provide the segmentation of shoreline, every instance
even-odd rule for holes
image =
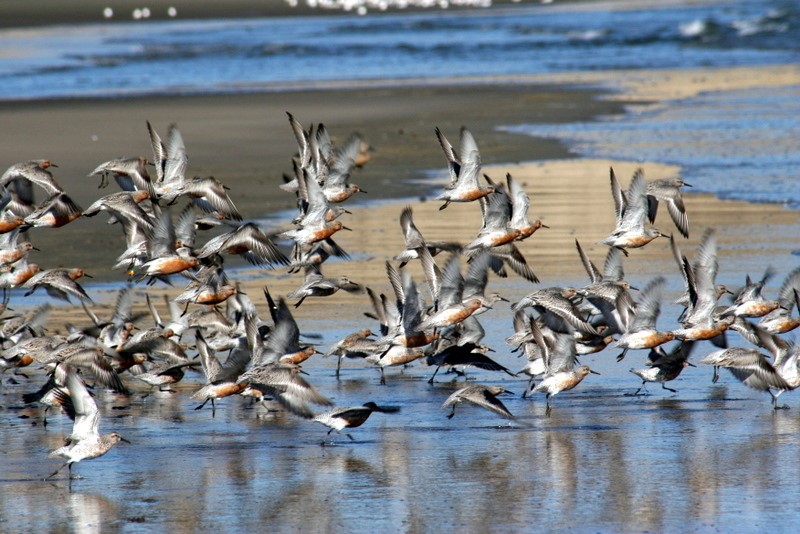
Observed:
[[[708,70],[701,78],[692,70],[589,74],[568,79],[536,76],[537,83],[500,85],[498,79],[480,85],[308,90],[262,94],[140,98],[120,100],[49,101],[12,105],[0,102],[0,125],[16,134],[0,151],[0,160],[11,162],[10,155],[30,151],[14,161],[48,157],[59,164],[55,177],[68,176],[62,184],[82,207],[116,189],[97,190],[97,180],[84,175],[102,161],[121,156],[150,155],[144,120],[149,117],[157,131],[164,133],[169,122],[177,122],[186,141],[189,163],[187,174],[216,175],[231,188],[231,196],[246,218],[274,222],[276,214],[293,209],[293,196],[279,190],[280,175],[290,171],[290,158],[296,148],[284,112],[291,111],[303,125],[324,122],[336,141],[358,130],[374,148],[371,161],[350,178],[367,190],[345,223],[358,231],[340,233],[336,240],[349,252],[359,258],[358,274],[368,274],[364,284],[385,284],[383,261],[403,248],[397,217],[404,204],[411,204],[419,215],[418,225],[427,239],[471,239],[481,224],[477,206],[450,206],[445,219],[458,225],[427,228],[426,217],[439,222],[438,206],[423,200],[442,183],[436,175],[445,176],[444,159],[432,133],[436,125],[453,141],[464,124],[476,137],[486,171],[497,181],[509,170],[531,193],[531,217],[545,219],[556,231],[539,231],[522,250],[546,286],[557,273],[583,278],[573,245],[577,236],[592,257],[605,253],[593,244],[614,226],[606,167],[612,164],[626,184],[635,163],[581,159],[560,141],[498,131],[496,127],[517,122],[573,122],[626,111],[630,105],[656,106],[670,95],[752,86],[768,72],[776,84],[789,84],[800,71],[800,66]],[[61,229],[35,231],[34,243],[49,254],[31,259],[46,268],[82,266],[96,277],[95,282],[125,284],[123,274],[109,270],[113,258],[121,252],[122,232],[96,219],[81,219]],[[800,215],[778,205],[723,201],[711,196],[687,193],[694,244],[702,233],[697,224],[735,226],[742,241],[765,225],[798,226]],[[284,294],[300,284],[301,275],[286,275],[280,270],[259,273],[233,262],[253,278],[243,285],[260,301],[260,286],[266,283],[275,294]],[[298,317],[308,317],[308,310],[334,313],[343,302],[363,307],[368,304],[363,296],[352,297],[340,293],[330,299],[317,299],[298,310]],[[676,174],[678,168],[640,161],[649,180]],[[356,262],[333,262],[325,265],[326,276],[351,275]],[[575,221],[574,196],[588,195],[601,209],[581,204]],[[664,258],[658,246],[633,255],[657,262]],[[174,288],[136,286],[153,294],[176,294],[180,280]],[[782,255],[800,247],[800,242],[781,245]],[[670,220],[655,225],[669,234]],[[80,244],[67,251],[58,246],[65,242]],[[113,306],[111,293],[98,307]],[[270,229],[289,227],[288,218]],[[15,293],[11,306],[22,304]],[[200,244],[213,235],[199,237]],[[619,91],[606,89],[614,83]]]

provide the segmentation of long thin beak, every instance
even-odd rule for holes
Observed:
[[[688,361],[686,361],[686,363],[687,365],[692,367],[696,367],[696,365]]]
[[[545,224],[541,224],[541,228],[543,228],[550,229],[551,227]]]
[[[513,392],[508,390],[504,390],[500,395],[507,395],[514,396],[517,395]]]
[[[366,190],[360,189],[359,188],[359,192],[362,193],[369,193]]]
[[[83,276],[89,278],[93,278],[93,276],[87,273],[84,273]]]
[[[48,166],[57,168],[59,166],[53,163],[49,163],[51,164]]]
[[[639,291],[639,288],[633,286],[629,286],[629,289],[632,290]]]
[[[684,181],[683,186],[688,187],[694,187],[690,184],[685,182]]]
[[[342,228],[343,230],[352,231],[352,229],[346,226],[342,226]]]
[[[128,440],[122,437],[120,437],[120,441],[124,442],[128,444],[130,444],[132,443]]]
[[[589,371],[591,374],[600,375],[600,373],[590,369]]]

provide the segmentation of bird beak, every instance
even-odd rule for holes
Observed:
[[[517,395],[513,392],[508,390],[505,390],[501,393],[499,394],[504,395],[508,395],[512,396]]]
[[[683,186],[688,187],[692,187],[692,185],[688,183],[685,182],[684,181]]]
[[[128,440],[120,436],[120,441],[127,443],[127,444],[131,444],[132,443]]]
[[[639,291],[639,288],[633,286],[629,286],[629,289],[632,290]]]
[[[550,229],[551,227],[545,224],[541,224],[541,228],[543,228]]]
[[[359,192],[362,193],[369,193],[366,190],[360,189],[359,188]]]
[[[48,166],[57,168],[59,166],[53,163],[48,164],[50,165]]]
[[[352,231],[352,229],[346,226],[342,226],[342,228],[343,230]]]
[[[693,367],[696,367],[696,365],[688,361],[686,361],[686,365]]]
[[[84,273],[83,276],[89,278],[93,278],[93,276],[87,273]]]
[[[600,373],[590,369],[589,371],[591,374],[600,375]]]
[[[31,250],[40,251],[40,249],[34,246],[30,247],[33,249]]]

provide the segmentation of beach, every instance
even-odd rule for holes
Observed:
[[[377,369],[359,360],[344,360],[341,379],[333,375],[337,360],[316,355],[303,364],[304,377],[339,406],[373,401],[401,407],[400,413],[376,414],[349,439],[336,433],[322,448],[326,427],[238,397],[219,400],[214,414],[190,398],[205,379],[192,371],[169,394],[125,377],[133,395],[96,391],[103,432],[118,431],[129,440],[99,459],[74,466],[83,479],[40,481],[53,468],[45,458],[70,431],[72,422],[51,410],[45,427],[40,407],[22,404],[19,396],[43,383],[44,371],[29,367],[29,380],[6,373],[0,391],[0,476],[7,488],[0,512],[0,529],[142,532],[157,528],[180,532],[211,530],[340,531],[469,532],[554,530],[618,532],[782,528],[796,520],[796,448],[800,441],[800,411],[795,391],[780,397],[792,409],[772,410],[767,394],[748,389],[726,373],[712,385],[710,367],[689,368],[673,383],[675,394],[651,384],[649,396],[630,396],[642,382],[627,370],[644,366],[646,351],[635,350],[618,363],[616,348],[580,360],[602,374],[553,399],[553,414],[546,417],[544,396],[522,399],[528,377],[470,369],[468,379],[441,372],[437,382],[427,383],[434,369],[423,362],[386,369],[386,386],[380,385]],[[100,177],[86,175],[99,164],[115,157],[151,156],[146,120],[162,135],[175,123],[186,141],[188,174],[220,178],[242,215],[271,231],[291,228],[295,197],[279,189],[297,148],[286,114],[290,112],[305,126],[323,123],[337,144],[356,131],[370,144],[370,160],[347,179],[368,192],[349,199],[342,220],[350,229],[333,237],[353,258],[323,264],[326,277],[344,276],[392,298],[385,264],[404,248],[399,216],[408,206],[427,241],[472,241],[482,225],[477,203],[452,203],[444,210],[436,199],[447,180],[446,162],[433,131],[437,127],[455,144],[462,126],[470,129],[480,149],[483,173],[501,183],[509,173],[530,195],[530,216],[547,224],[518,246],[541,282],[535,285],[511,272],[507,278],[490,275],[488,288],[515,303],[536,288],[585,285],[590,281],[576,251],[576,240],[596,264],[602,266],[608,248],[598,243],[616,226],[609,177],[611,167],[625,188],[638,168],[651,180],[680,177],[691,183],[684,167],[659,161],[586,157],[567,142],[503,130],[521,124],[609,123],[698,96],[800,85],[800,68],[792,64],[693,69],[640,69],[554,74],[270,84],[228,94],[45,99],[0,102],[0,163],[46,158],[58,165],[52,174],[83,209],[118,186],[99,189]],[[706,230],[714,229],[719,249],[719,282],[735,288],[773,268],[767,291],[773,297],[785,276],[800,263],[800,212],[775,204],[728,200],[683,189],[691,236],[682,238],[663,207],[653,226],[673,236],[691,261]],[[55,229],[29,229],[36,248],[29,259],[43,267],[82,267],[95,278],[83,281],[99,318],[110,317],[118,291],[129,283],[125,273],[110,268],[126,244],[121,230],[102,214]],[[378,328],[368,296],[340,291],[326,298],[310,297],[292,311],[300,329],[323,352],[340,338],[360,328]],[[641,289],[658,276],[666,277],[659,328],[676,328],[683,283],[667,239],[659,238],[624,259],[625,279]],[[225,269],[265,318],[269,316],[262,289],[281,299],[302,283],[303,274],[256,267],[226,258]],[[451,420],[440,405],[458,386],[477,383],[505,386],[515,394],[502,400],[517,417],[511,422],[466,406]],[[481,316],[491,357],[515,373],[526,363],[504,341],[513,331],[510,303],[500,302]],[[134,308],[144,314],[147,293],[161,314],[186,282],[175,276],[173,285],[136,283]],[[79,306],[54,301],[47,328],[61,333],[92,323]],[[7,314],[20,314],[49,299],[13,290]],[[234,3],[228,15],[262,15],[260,3]],[[429,301],[421,267],[414,261],[405,268]],[[102,3],[88,2],[76,17],[89,17]],[[209,17],[217,15],[214,3],[194,2]],[[693,361],[713,350],[705,341],[696,350]],[[200,234],[199,244],[223,230]],[[147,313],[139,326],[154,324]]]
[[[667,99],[710,91],[729,91],[768,82],[777,86],[800,80],[800,69],[788,66],[696,72],[672,71],[577,75],[570,86],[564,77],[499,80],[488,79],[452,86],[402,84],[398,87],[299,90],[261,94],[31,102],[0,104],[0,126],[14,133],[0,149],[2,159],[9,162],[45,158],[58,164],[53,174],[83,208],[116,186],[98,190],[99,177],[86,175],[99,164],[115,157],[150,156],[145,120],[163,133],[172,122],[179,126],[186,142],[190,174],[216,176],[229,187],[232,199],[246,219],[263,220],[266,230],[288,230],[294,198],[277,188],[291,171],[291,157],[297,150],[285,112],[291,112],[302,124],[324,123],[337,143],[356,131],[371,145],[370,161],[351,178],[367,192],[352,199],[358,202],[347,222],[355,231],[338,233],[343,248],[365,260],[370,268],[358,271],[365,284],[385,283],[382,263],[401,250],[403,240],[397,218],[404,204],[413,205],[424,233],[432,241],[452,237],[468,243],[480,227],[479,211],[472,205],[453,205],[439,217],[437,202],[422,202],[435,194],[445,178],[444,159],[433,132],[436,127],[455,140],[462,125],[468,127],[478,141],[487,174],[500,181],[508,171],[532,194],[532,214],[552,227],[521,246],[544,283],[556,273],[580,273],[574,246],[575,237],[599,252],[598,242],[613,226],[613,208],[607,174],[612,165],[625,182],[639,165],[650,179],[680,175],[680,169],[644,162],[580,160],[560,142],[497,131],[495,127],[523,122],[564,123],[623,113],[625,105],[654,106]],[[47,255],[30,257],[44,267],[82,267],[99,282],[125,282],[125,274],[110,268],[125,245],[121,230],[100,217],[80,219],[62,228],[36,230],[35,242]],[[702,229],[736,225],[732,247],[743,255],[753,235],[761,235],[764,225],[797,225],[797,213],[778,206],[719,201],[710,195],[688,195],[693,232],[689,247],[702,235]],[[244,288],[258,295],[264,283],[283,295],[299,284],[300,275],[288,276],[278,270],[257,273],[234,261],[248,273]],[[647,260],[669,258],[666,245],[636,252]],[[787,231],[778,238],[783,255],[798,248]],[[325,275],[347,274],[353,263],[332,262]],[[115,291],[100,291],[98,303],[112,307]],[[180,290],[158,285],[153,290],[168,293]],[[667,219],[663,232],[675,231]],[[748,273],[729,273],[735,279]]]

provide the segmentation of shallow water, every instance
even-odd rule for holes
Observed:
[[[655,106],[632,107],[628,113],[591,122],[573,123],[566,125],[529,124],[509,126],[506,131],[562,140],[572,149],[586,157],[618,159],[630,161],[656,161],[681,166],[681,178],[693,186],[692,191],[713,193],[718,198],[782,204],[792,209],[800,209],[800,183],[797,179],[797,170],[800,166],[800,85],[785,87],[704,93],[696,97],[663,102]]]
[[[0,392],[0,438],[3,444],[0,478],[4,487],[0,530],[102,531],[143,532],[154,528],[187,531],[218,529],[293,531],[376,530],[425,532],[457,529],[471,532],[569,529],[583,531],[745,530],[782,529],[798,519],[795,504],[800,496],[796,453],[800,438],[800,404],[796,393],[788,392],[779,399],[792,409],[773,411],[768,396],[745,388],[724,371],[718,384],[711,384],[711,368],[689,368],[671,384],[678,394],[649,385],[650,396],[629,397],[642,383],[627,369],[644,365],[645,351],[630,351],[622,363],[614,361],[618,351],[609,349],[581,360],[602,374],[589,376],[577,389],[554,396],[552,417],[546,418],[544,398],[521,399],[527,380],[484,371],[469,371],[470,381],[503,385],[516,394],[502,399],[517,419],[511,423],[472,406],[461,406],[450,421],[440,404],[464,380],[440,373],[435,384],[426,382],[434,370],[419,363],[405,370],[387,369],[387,385],[380,386],[378,372],[357,362],[344,361],[341,380],[334,378],[335,361],[316,357],[304,365],[309,381],[339,405],[359,405],[369,400],[403,408],[396,414],[373,414],[364,426],[350,430],[356,441],[333,434],[328,446],[321,446],[327,427],[266,409],[241,398],[227,398],[198,412],[189,396],[199,385],[199,376],[190,374],[172,393],[149,392],[141,388],[128,398],[100,393],[101,432],[118,431],[133,444],[119,444],[103,458],[76,464],[73,471],[83,477],[69,482],[64,475],[47,482],[39,481],[60,464],[45,457],[72,428],[64,415],[49,414],[49,426],[43,426],[39,410],[21,405],[20,394],[37,388],[45,377],[34,371],[30,382],[18,376],[19,384],[4,383]],[[492,357],[516,372],[523,364],[502,341],[511,331],[511,313],[506,304],[481,315]],[[323,350],[339,337],[372,323],[355,310],[340,317],[300,322],[302,332],[320,333]],[[758,242],[726,258],[718,281],[735,285],[756,257],[766,263],[780,258],[759,256]],[[681,289],[678,276],[667,273],[668,285],[659,327],[672,328],[679,310],[671,303]],[[626,265],[627,279],[640,288],[666,266],[631,261]],[[528,284],[513,279],[492,281],[492,287],[515,301],[531,289]],[[705,342],[696,349],[694,361],[712,349]],[[768,286],[772,296],[784,271]],[[551,283],[582,284],[582,280],[563,279]]]

